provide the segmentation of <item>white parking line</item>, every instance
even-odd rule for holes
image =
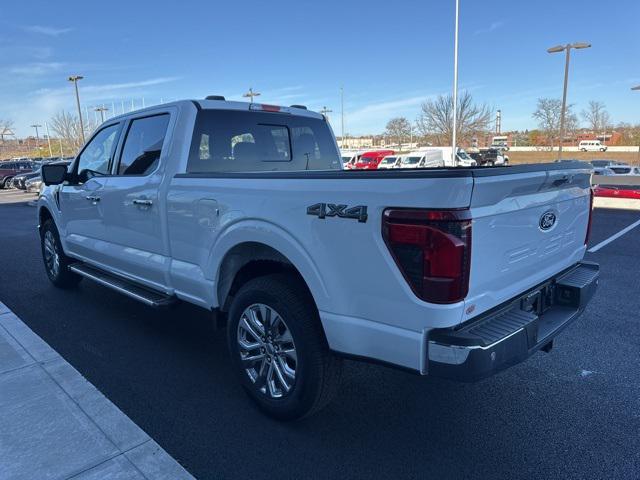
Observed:
[[[588,250],[589,253],[594,253],[615,240],[627,233],[633,229],[640,225],[640,219],[605,240],[596,245]]]

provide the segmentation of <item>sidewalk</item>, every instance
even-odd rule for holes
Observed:
[[[115,478],[119,480],[140,479],[193,479],[192,476],[58,354],[33,332],[4,305],[0,302],[0,480],[64,479],[93,480]]]

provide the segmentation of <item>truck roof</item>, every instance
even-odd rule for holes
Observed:
[[[325,118],[322,114],[296,106],[283,106],[261,103],[253,103],[237,101],[198,99],[185,99],[151,106],[118,115],[108,120],[125,118],[134,114],[138,114],[142,112],[151,112],[170,106],[184,107],[194,105],[197,109],[216,110],[262,111],[274,113],[283,113],[319,119]]]

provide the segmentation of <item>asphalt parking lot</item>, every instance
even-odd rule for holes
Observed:
[[[640,226],[587,257],[601,264],[600,290],[581,319],[569,327],[557,340],[551,354],[538,353],[528,361],[494,377],[475,384],[462,384],[421,377],[379,366],[347,362],[340,396],[322,413],[298,423],[281,424],[264,417],[252,407],[230,371],[224,333],[213,331],[211,314],[187,305],[159,312],[85,280],[75,291],[60,291],[51,286],[43,270],[34,208],[26,203],[35,197],[12,191],[0,191],[0,299],[197,478],[618,478],[640,477],[640,302],[638,272],[640,261]],[[640,218],[640,211],[597,210],[594,217],[591,245],[596,245]]]

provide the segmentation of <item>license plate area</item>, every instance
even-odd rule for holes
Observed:
[[[520,307],[523,311],[533,313],[539,316],[543,314],[554,305],[555,285],[554,283],[549,283],[529,293],[520,300]]]

